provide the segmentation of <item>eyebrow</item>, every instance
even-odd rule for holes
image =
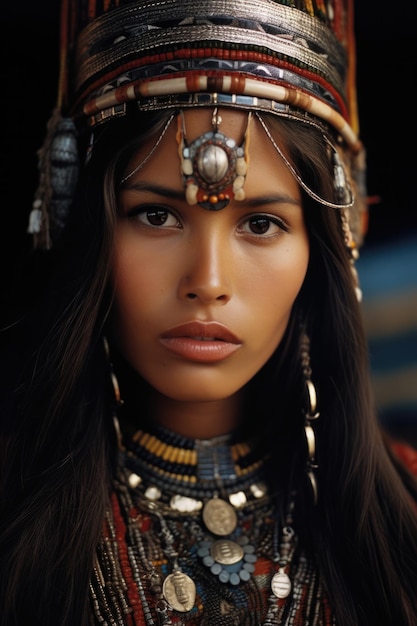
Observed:
[[[269,195],[261,196],[249,199],[245,199],[242,204],[249,208],[256,208],[257,205],[280,204],[290,204],[296,206],[301,206],[302,202],[301,200],[285,194],[280,194],[276,195]]]
[[[171,199],[183,201],[185,197],[184,190],[179,191],[159,184],[142,181],[136,181],[138,182],[125,184],[121,186],[121,191],[147,191]],[[255,208],[259,205],[278,204],[290,204],[296,206],[301,206],[301,200],[284,194],[279,194],[275,195],[268,195],[247,199],[239,203],[239,205],[250,209]]]
[[[179,191],[157,184],[146,182],[138,181],[134,183],[124,184],[121,187],[121,191],[148,191],[153,193],[159,195],[172,199],[179,200],[184,200],[184,190]]]

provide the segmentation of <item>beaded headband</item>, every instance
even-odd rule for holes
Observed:
[[[359,148],[355,102],[356,97],[353,80],[354,56],[352,41],[352,0],[311,1],[243,0],[122,0],[111,2],[92,0],[65,0],[63,8],[63,22],[66,32],[67,61],[74,70],[73,83],[65,76],[64,97],[74,117],[86,116],[91,126],[125,112],[127,103],[135,101],[141,109],[216,105],[265,110],[278,114],[313,115],[331,125],[354,150]]]
[[[353,0],[189,0],[62,0],[60,76],[57,107],[49,128],[44,148],[39,152],[41,179],[29,228],[40,246],[49,247],[46,222],[51,218],[60,229],[77,183],[76,134],[83,128],[91,130],[94,136],[95,128],[135,107],[140,110],[179,110],[198,107],[230,107],[256,112],[262,111],[321,127],[348,148],[352,161],[360,162],[363,151],[358,135],[358,120],[356,108],[355,59],[353,28]],[[208,190],[208,203],[216,209],[215,194]],[[225,141],[210,152],[212,157],[225,148]],[[344,201],[340,205],[347,207],[352,203]],[[185,147],[185,153],[196,146]]]

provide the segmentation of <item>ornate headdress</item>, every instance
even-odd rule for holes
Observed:
[[[356,107],[355,59],[352,0],[197,0],[63,0],[61,26],[61,67],[57,108],[52,117],[45,146],[40,151],[41,181],[35,201],[29,230],[35,234],[35,245],[49,247],[48,224],[59,231],[77,179],[76,127],[87,126],[92,130],[112,118],[125,115],[130,107],[148,110],[216,106],[262,111],[320,126],[346,146],[361,186],[364,179],[364,162],[362,146],[358,136],[358,119]],[[356,243],[360,243],[361,225],[353,224]]]

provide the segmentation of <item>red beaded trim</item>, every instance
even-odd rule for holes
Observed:
[[[132,607],[132,614],[126,616],[126,626],[146,626],[146,623],[141,602],[138,596],[137,584],[135,584],[127,550],[126,535],[126,526],[121,513],[116,493],[112,493],[111,499],[112,503],[112,508],[120,567],[126,584],[129,607]]]
[[[130,61],[101,77],[91,84],[78,97],[74,109],[75,110],[79,107],[80,103],[87,102],[86,108],[88,108],[88,97],[106,83],[126,72],[141,66],[152,65],[177,59],[206,58],[210,57],[225,60],[244,60],[273,65],[292,71],[320,85],[331,93],[338,105],[343,117],[347,118],[348,114],[346,104],[338,91],[333,88],[324,78],[308,68],[303,68],[277,55],[273,55],[258,51],[236,50],[207,47],[197,49],[185,48],[144,56]],[[191,70],[183,72],[178,72],[153,77],[139,82],[148,82],[166,79],[171,77],[198,76],[210,76],[210,71]],[[236,72],[236,76],[231,76],[232,80],[236,82],[236,87],[242,83],[246,77],[265,82],[265,80],[251,74],[242,72]],[[217,76],[230,75],[227,71],[213,70],[212,74]],[[231,93],[242,93],[240,91],[232,89]],[[277,81],[268,81],[277,84],[281,84]],[[120,102],[125,102],[121,97]]]

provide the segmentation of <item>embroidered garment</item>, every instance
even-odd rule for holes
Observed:
[[[335,622],[316,567],[298,547],[290,516],[281,521],[275,509],[273,498],[262,490],[262,467],[254,459],[254,450],[246,444],[223,441],[210,448],[190,440],[182,440],[180,446],[165,443],[156,437],[140,433],[133,440],[124,441],[110,509],[107,513],[90,587],[91,624],[139,626],[179,624],[194,626],[271,626],[278,624],[292,626],[332,626]],[[222,508],[223,499],[236,503],[233,515]],[[217,478],[219,491],[212,490]],[[232,492],[233,483],[241,490]],[[207,502],[215,509],[208,512]],[[225,493],[223,481],[228,485]],[[176,476],[174,470],[182,470]]]

